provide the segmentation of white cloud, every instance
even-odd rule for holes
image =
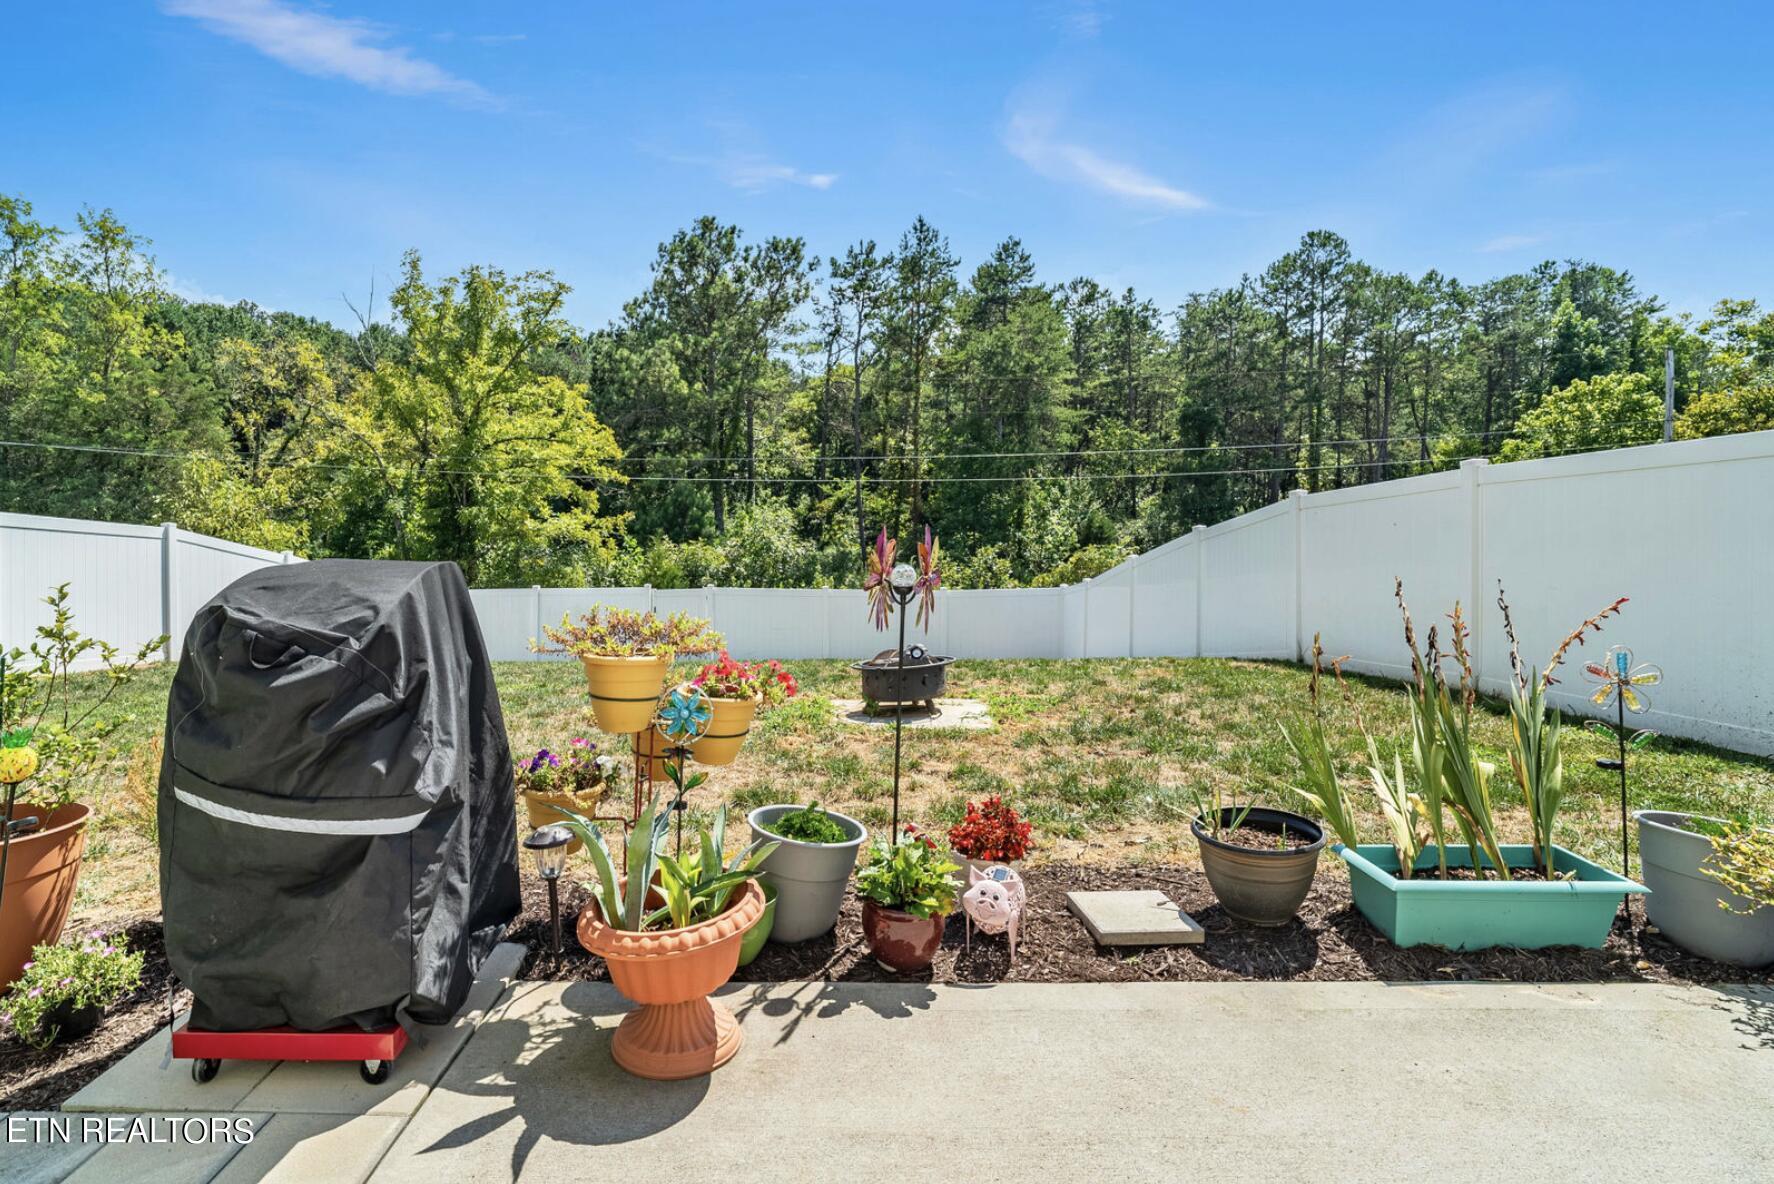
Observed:
[[[791,166],[753,157],[733,157],[720,162],[717,166],[725,182],[735,188],[748,191],[758,191],[783,183],[799,185],[819,190],[829,189],[837,180],[836,173],[808,172]]]
[[[418,58],[405,46],[380,44],[388,40],[387,30],[361,19],[336,17],[278,0],[162,0],[162,9],[170,15],[193,18],[213,33],[237,40],[294,69],[314,76],[342,78],[373,89],[401,95],[436,95],[474,104],[491,104],[493,98],[476,83],[456,77],[434,63]]]
[[[1091,147],[1057,137],[1053,118],[1024,109],[1012,112],[1004,137],[1005,148],[1037,173],[1051,179],[1079,184],[1133,204],[1155,207],[1172,212],[1190,212],[1210,208],[1211,203],[1196,194],[1164,182],[1132,164],[1107,158]]]
[[[1061,30],[1081,39],[1091,39],[1098,36],[1107,17],[1099,0],[1064,0],[1056,6],[1049,9],[1055,23]]]
[[[1480,253],[1501,253],[1519,250],[1545,242],[1548,236],[1543,234],[1499,234],[1477,247]]]

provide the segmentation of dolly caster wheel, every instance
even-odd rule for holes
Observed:
[[[373,1085],[379,1084],[387,1080],[390,1071],[388,1061],[365,1061],[360,1064],[360,1075],[366,1083]]]
[[[220,1070],[221,1059],[201,1058],[193,1061],[191,1071],[194,1082],[201,1084],[207,1083],[215,1078]]]

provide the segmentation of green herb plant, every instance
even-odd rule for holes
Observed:
[[[771,823],[768,829],[781,837],[811,844],[841,844],[850,840],[851,836],[844,826],[815,803],[781,816]]]

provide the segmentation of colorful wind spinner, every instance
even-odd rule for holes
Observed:
[[[1628,647],[1616,646],[1608,651],[1601,662],[1585,663],[1584,672],[1589,679],[1600,684],[1590,697],[1593,704],[1605,708],[1618,696],[1620,703],[1626,710],[1636,714],[1645,712],[1650,705],[1648,699],[1636,688],[1659,685],[1663,676],[1660,668],[1649,663],[1633,666],[1633,653]]]
[[[1630,874],[1627,777],[1626,766],[1628,751],[1640,748],[1656,736],[1655,731],[1644,729],[1628,732],[1625,723],[1626,713],[1641,714],[1650,708],[1649,700],[1638,688],[1660,685],[1662,678],[1661,668],[1650,664],[1633,665],[1633,652],[1627,647],[1617,646],[1609,649],[1601,661],[1585,663],[1584,676],[1599,684],[1590,697],[1591,704],[1604,709],[1611,705],[1616,709],[1616,725],[1611,727],[1601,720],[1589,720],[1588,726],[1617,744],[1617,757],[1596,759],[1597,768],[1618,772],[1620,788],[1621,840],[1624,872]]]

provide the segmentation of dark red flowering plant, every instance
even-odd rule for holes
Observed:
[[[949,829],[948,836],[951,850],[956,854],[972,860],[1002,863],[1022,859],[1028,851],[1031,825],[1021,819],[1013,808],[1005,804],[1000,796],[994,795],[978,802],[969,802],[963,820]]]
[[[703,666],[691,681],[706,697],[714,699],[741,700],[759,697],[762,709],[776,706],[798,694],[798,683],[793,674],[775,660],[753,663],[736,661],[724,649],[717,659]]]

